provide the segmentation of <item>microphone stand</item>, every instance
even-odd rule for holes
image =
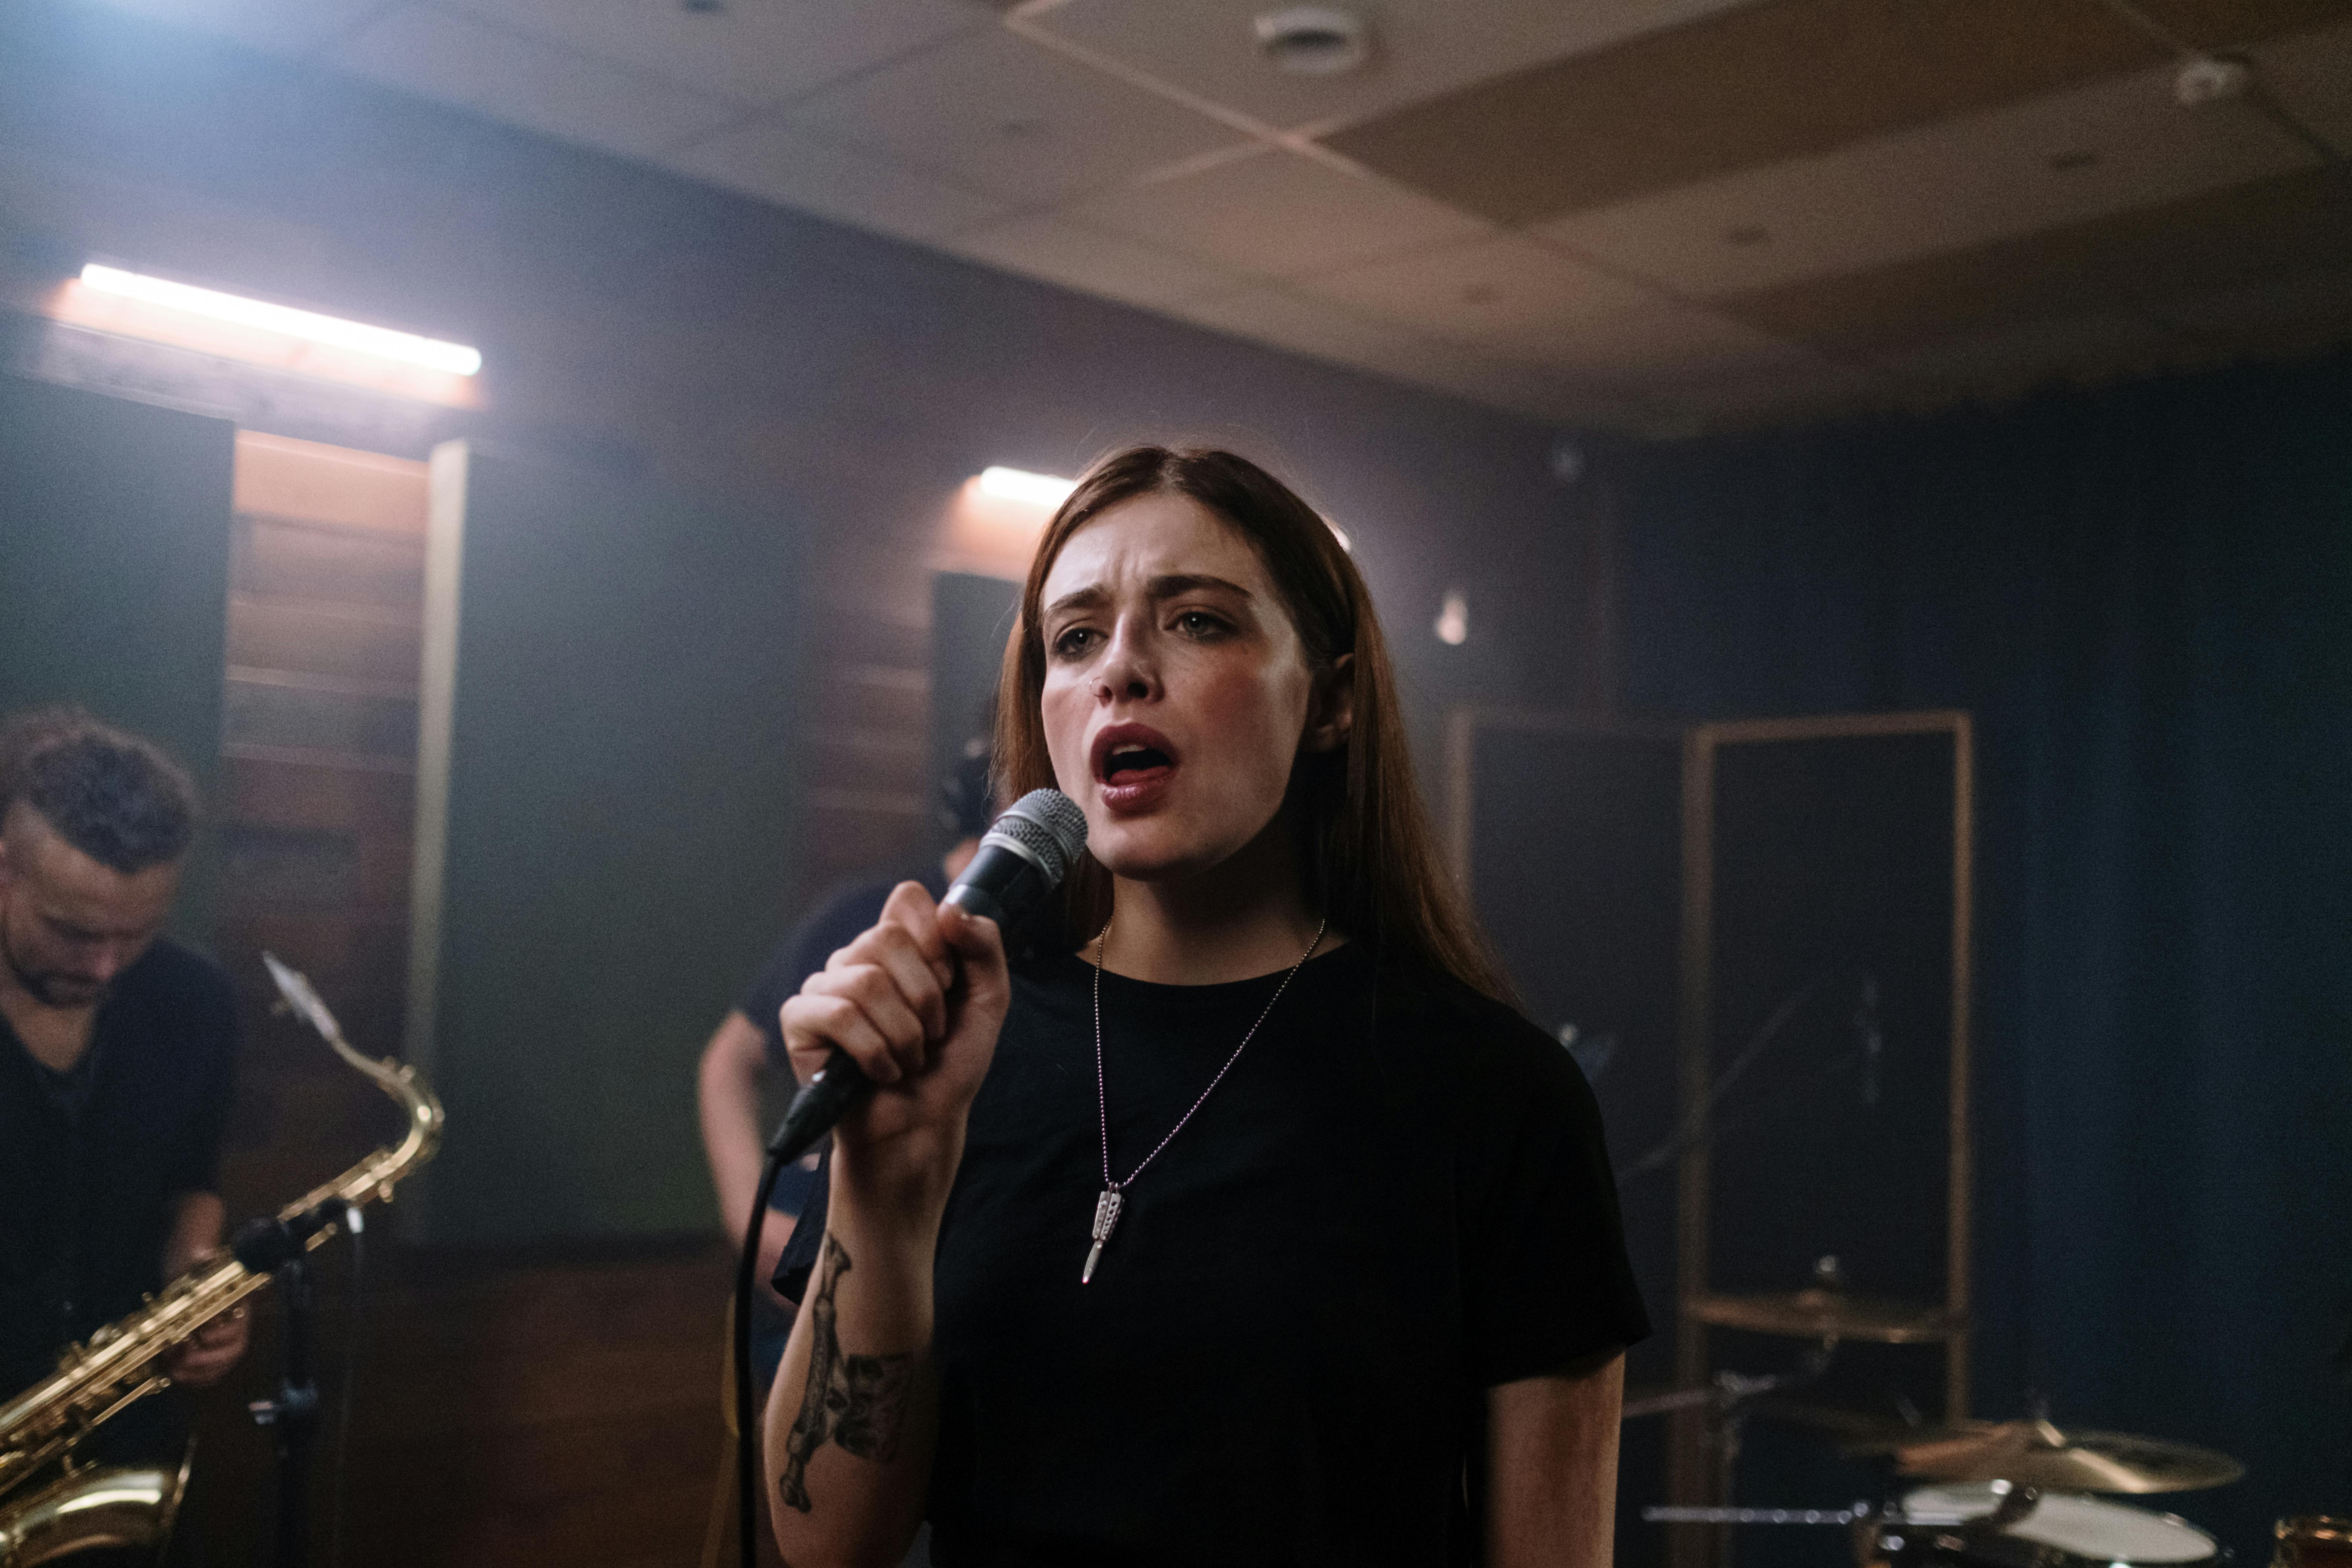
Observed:
[[[278,1464],[275,1568],[307,1568],[312,1445],[316,1437],[320,1401],[313,1365],[317,1324],[315,1292],[305,1242],[341,1213],[341,1204],[321,1205],[290,1222],[259,1217],[240,1229],[231,1250],[249,1268],[269,1268],[284,1310],[280,1385],[276,1398],[250,1402],[247,1409],[256,1426],[271,1430]]]

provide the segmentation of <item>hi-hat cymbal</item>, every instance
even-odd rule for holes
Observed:
[[[2127,1434],[2089,1431],[2064,1432],[2043,1420],[1997,1424],[1980,1432],[1903,1446],[1895,1451],[1903,1474],[1942,1480],[1977,1482],[1999,1480],[2051,1490],[2138,1494],[2195,1489],[2227,1484],[2244,1475],[2244,1465],[2224,1454],[2168,1440]]]
[[[1793,1292],[1699,1296],[1685,1301],[1685,1311],[1702,1322],[1780,1336],[1817,1340],[1848,1340],[1890,1343],[1925,1342],[1952,1339],[1966,1326],[1963,1321],[1944,1308],[1907,1300],[1852,1295],[1839,1289],[1817,1287]]]

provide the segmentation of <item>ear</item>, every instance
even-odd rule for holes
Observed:
[[[1337,658],[1328,669],[1317,674],[1311,691],[1307,721],[1302,736],[1301,750],[1311,752],[1328,752],[1344,745],[1351,736],[1353,717],[1353,655],[1352,651]]]

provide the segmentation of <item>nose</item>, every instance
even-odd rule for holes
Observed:
[[[101,944],[97,950],[92,963],[83,978],[99,984],[109,984],[124,966],[133,949],[130,943],[109,942]]]
[[[1150,700],[1159,694],[1160,683],[1148,637],[1134,617],[1122,617],[1095,669],[1094,690],[1098,701],[1109,703],[1124,700]]]

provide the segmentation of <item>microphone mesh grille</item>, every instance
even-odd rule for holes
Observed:
[[[1060,791],[1045,788],[1029,792],[993,823],[989,833],[1012,838],[1036,857],[1045,869],[1049,886],[1058,886],[1084,847],[1087,830],[1083,810]]]

